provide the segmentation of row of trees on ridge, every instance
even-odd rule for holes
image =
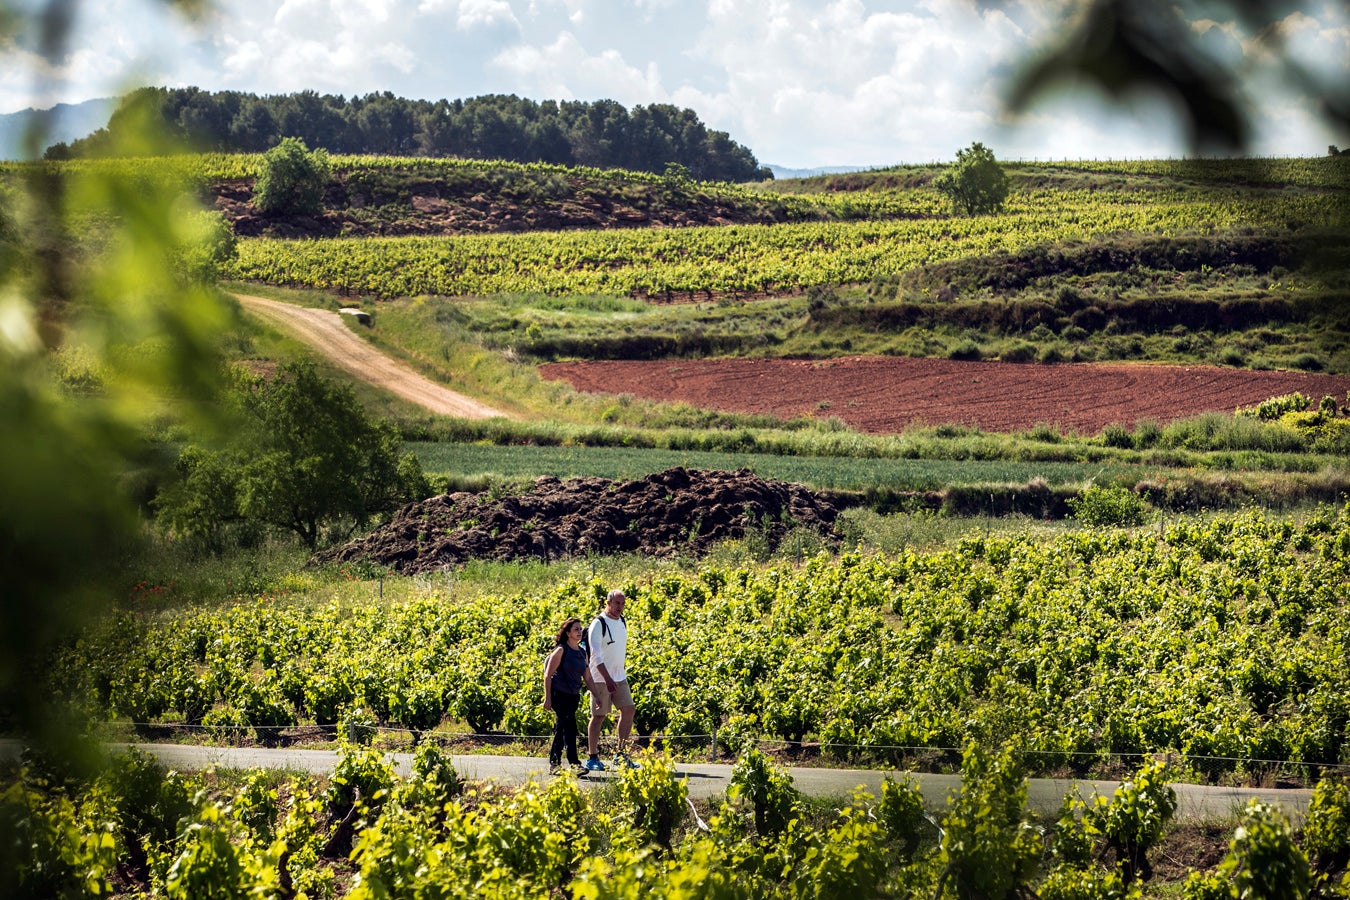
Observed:
[[[59,143],[48,148],[48,158],[103,155],[116,145],[118,133],[144,119],[157,122],[173,137],[194,151],[263,152],[288,135],[333,153],[477,158],[663,172],[670,163],[682,165],[697,180],[739,182],[772,179],[771,171],[760,166],[753,153],[724,132],[709,129],[692,110],[667,104],[637,105],[630,110],[613,100],[540,102],[511,95],[489,95],[466,99],[428,101],[400,98],[388,92],[346,98],[312,92],[261,96],[237,91],[213,92],[193,88],[144,88],[127,95],[105,129],[69,144]]]

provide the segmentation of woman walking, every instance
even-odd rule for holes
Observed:
[[[565,621],[555,637],[555,648],[546,658],[544,666],[544,691],[543,708],[555,712],[555,728],[549,757],[551,774],[559,774],[562,770],[562,756],[565,748],[568,762],[576,769],[581,768],[577,747],[578,734],[576,717],[583,683],[589,691],[592,685],[586,653],[579,644],[584,631],[580,619],[573,617]]]

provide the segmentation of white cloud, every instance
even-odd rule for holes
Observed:
[[[392,14],[391,3],[381,0],[286,0],[267,21],[260,18],[246,26],[227,30],[215,39],[219,71],[215,78],[225,78],[228,87],[275,93],[312,89],[325,92],[360,93],[382,89],[380,78],[413,71],[417,56],[403,40],[404,30]],[[267,86],[260,90],[253,86],[261,82]],[[240,40],[237,35],[249,35],[248,39]]]
[[[250,73],[256,72],[266,63],[268,58],[259,42],[255,40],[237,40],[232,36],[226,36],[222,42],[224,53],[221,60],[225,73],[227,82],[233,83]]]
[[[38,55],[9,44],[0,44],[6,65],[0,67],[0,110],[11,112],[30,107],[47,108],[65,98],[40,87],[38,83],[46,67],[46,62]]]
[[[989,143],[1001,158],[1049,161],[1084,159],[1133,159],[1177,156],[1185,144],[1181,123],[1169,104],[1157,98],[1133,97],[1122,109],[1111,108],[1102,103],[1085,108],[1080,101],[1068,96],[1059,96],[1042,104],[1019,120],[1016,126],[997,129]],[[954,150],[944,158],[954,156]]]
[[[59,103],[111,96],[164,71],[168,66],[163,48],[145,47],[144,36],[177,24],[180,20],[159,8],[146,8],[120,0],[111,0],[98,11],[111,19],[96,32],[80,19],[75,20],[64,45],[47,57],[36,52],[36,28],[21,32],[12,43],[0,44],[0,86],[6,111],[28,107],[44,108]]]
[[[664,94],[656,67],[652,64],[643,69],[630,63],[617,50],[607,49],[591,54],[571,32],[562,32],[553,43],[545,47],[515,46],[498,54],[493,60],[494,66],[511,74],[515,82],[533,87],[532,93],[540,99],[613,99],[627,106],[661,101]]]
[[[488,27],[502,24],[519,25],[510,4],[502,0],[459,0],[457,24],[461,30],[468,30],[478,27]]]
[[[567,22],[574,26],[579,26],[587,22],[588,18],[587,8],[593,0],[532,0],[528,5],[530,18],[550,19],[558,12],[562,12]],[[601,15],[616,20],[626,18],[621,10],[613,9],[612,0],[601,0]]]
[[[321,7],[324,0],[285,0],[277,8],[272,20],[274,26],[280,28],[292,27],[297,28],[308,22],[324,23],[327,19],[321,15]]]
[[[1288,56],[1300,61],[1309,72],[1329,84],[1344,88],[1350,68],[1350,15],[1343,9],[1339,17],[1330,16],[1316,18],[1300,13],[1291,14],[1279,23],[1279,31]]]

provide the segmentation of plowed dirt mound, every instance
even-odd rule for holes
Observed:
[[[316,562],[371,560],[405,575],[437,570],[473,559],[510,560],[537,559],[549,561],[595,553],[637,552],[657,556],[700,554],[724,539],[744,537],[748,529],[758,530],[774,548],[793,527],[809,527],[830,538],[840,509],[800,485],[762,479],[745,469],[735,472],[693,471],[676,468],[635,481],[617,482],[599,478],[558,479],[551,476],[540,477],[528,493],[497,499],[481,494],[458,493],[438,496],[404,507],[390,523],[367,536],[314,557]]]
[[[1165,423],[1211,411],[1231,412],[1276,396],[1298,392],[1317,400],[1330,395],[1342,404],[1350,387],[1350,376],[1234,369],[1218,367],[1117,364],[1033,364],[880,357],[855,357],[823,360],[763,359],[727,359],[644,361],[582,361],[541,365],[544,379],[565,380],[581,392],[628,394],[655,400],[682,401],[696,407],[781,417],[836,417],[852,427],[871,433],[897,433],[912,425],[959,424],[996,432],[1027,430],[1041,423],[1093,435],[1112,422],[1131,426],[1143,418]]]

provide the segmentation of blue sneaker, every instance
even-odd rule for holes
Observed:
[[[603,762],[596,757],[591,757],[583,764],[586,771],[604,771],[606,767]]]
[[[640,769],[639,765],[631,760],[625,753],[618,753],[614,758],[613,764],[617,768]]]

